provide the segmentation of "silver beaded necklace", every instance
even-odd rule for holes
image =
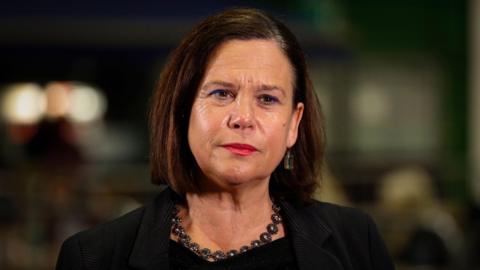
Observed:
[[[280,214],[280,207],[273,203],[272,206],[273,213],[271,216],[271,222],[266,227],[266,231],[260,234],[259,239],[251,241],[250,246],[244,245],[237,250],[233,249],[225,253],[221,249],[213,252],[209,249],[200,247],[198,243],[192,241],[191,237],[187,233],[183,227],[181,218],[178,216],[179,210],[177,206],[174,206],[172,222],[172,234],[176,236],[180,244],[205,260],[212,261],[218,261],[233,257],[240,254],[268,243],[272,241],[272,236],[278,233],[278,226],[282,221]]]

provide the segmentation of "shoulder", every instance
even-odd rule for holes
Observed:
[[[314,233],[319,233],[323,235],[332,235],[335,241],[344,242],[348,243],[353,239],[363,243],[367,242],[369,234],[372,230],[376,230],[375,224],[370,216],[364,212],[356,208],[348,207],[330,203],[313,200],[305,205],[295,205],[287,203],[282,206],[284,206],[285,214],[291,226],[298,231],[305,230]]]
[[[154,222],[162,215],[166,212],[165,208],[172,204],[172,191],[169,189],[165,189],[159,193],[149,202],[143,206],[129,212],[113,220],[103,223],[84,231],[77,233],[66,240],[66,242],[79,242],[85,244],[103,242],[113,240],[117,243],[124,241],[132,240],[133,241],[143,223],[143,226],[153,226]]]
[[[77,241],[81,243],[87,244],[91,242],[99,242],[99,240],[108,240],[105,236],[120,236],[122,238],[129,236],[135,235],[135,231],[137,230],[141,220],[146,207],[143,206],[112,220],[98,225],[94,227],[77,233],[67,239],[66,241]]]
[[[113,220],[96,226],[90,229],[79,232],[71,236],[65,240],[61,247],[57,262],[57,269],[76,269],[80,269],[84,266],[89,269],[88,265],[96,266],[101,265],[101,266],[109,264],[105,260],[111,256],[114,248],[119,252],[127,256],[134,243],[137,230],[141,221],[145,207],[141,207]]]
[[[136,256],[145,252],[144,243],[149,242],[153,242],[151,238],[155,239],[155,243],[159,241],[167,241],[169,237],[161,238],[169,235],[169,214],[173,205],[172,195],[174,197],[172,190],[166,189],[158,194],[151,202],[124,215],[111,221],[96,226],[90,229],[77,233],[65,240],[61,248],[57,261],[57,270],[62,269],[76,269],[77,265],[81,265],[81,269],[125,269],[133,255],[134,251],[137,250]]]
[[[330,227],[338,228],[340,226],[348,228],[356,228],[364,226],[369,226],[373,222],[370,215],[356,208],[344,206],[339,205],[330,203],[314,200],[310,203],[297,209],[304,215],[324,223]]]
[[[325,246],[332,254],[336,254],[340,261],[350,265],[355,269],[394,269],[391,258],[377,227],[370,215],[356,208],[348,207],[324,202],[315,201],[302,207],[297,207],[295,211],[300,219],[304,221],[301,224],[312,234],[322,231],[329,235],[325,242]]]
[[[327,227],[329,231],[339,239],[351,244],[356,243],[360,246],[365,246],[365,244],[372,242],[372,239],[383,243],[377,229],[375,222],[369,214],[357,208],[349,207],[330,203],[315,201],[303,209],[310,218],[311,218]]]

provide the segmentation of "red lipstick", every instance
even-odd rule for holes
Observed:
[[[258,151],[256,148],[248,144],[232,143],[230,144],[225,144],[221,146],[224,147],[224,148],[237,155],[243,156],[247,156],[252,154],[257,151]]]

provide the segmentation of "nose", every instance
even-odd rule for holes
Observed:
[[[254,116],[253,104],[247,97],[238,95],[236,100],[232,109],[230,113],[230,117],[228,122],[228,126],[233,129],[240,130],[249,129],[253,129],[255,125]]]

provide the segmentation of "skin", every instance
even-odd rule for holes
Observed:
[[[243,245],[247,245],[265,231],[266,224],[270,223],[271,203],[268,187],[271,173],[282,160],[287,149],[293,146],[297,138],[299,125],[303,112],[303,104],[299,103],[293,106],[293,78],[292,65],[274,40],[232,40],[221,45],[212,56],[207,66],[205,75],[199,86],[190,117],[188,136],[189,145],[203,175],[200,180],[201,188],[197,193],[186,193],[188,207],[180,208],[184,227],[195,242],[212,250],[224,250],[237,249]],[[256,150],[238,153],[224,146],[233,143],[249,144]],[[274,240],[284,236],[284,229],[280,225],[280,232],[274,236]]]

